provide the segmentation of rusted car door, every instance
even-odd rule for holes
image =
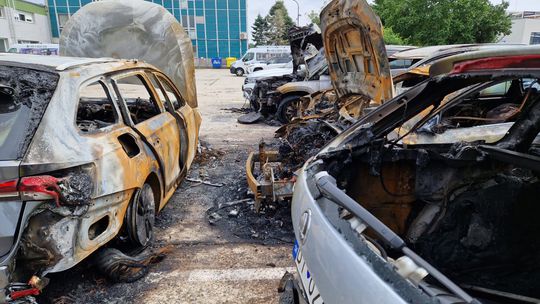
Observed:
[[[178,160],[180,156],[180,136],[179,131],[175,117],[170,113],[166,111],[159,98],[156,97],[152,88],[145,78],[143,73],[135,72],[115,76],[113,82],[116,92],[119,97],[127,119],[134,128],[146,142],[159,160],[165,188],[164,197],[169,191],[176,186],[177,178],[181,171],[180,164]]]
[[[168,102],[172,105],[174,110],[184,121],[184,126],[187,137],[187,142],[181,156],[185,163],[191,163],[195,156],[195,149],[189,149],[189,147],[196,147],[197,143],[200,123],[201,119],[200,114],[196,111],[194,111],[192,107],[188,105],[184,98],[170,80],[164,75],[160,73],[155,73],[158,82]]]
[[[374,13],[365,0],[338,0],[329,4],[321,13],[321,25],[323,32],[323,38],[325,47],[326,57],[329,62],[329,69],[333,85],[339,97],[355,94],[368,96],[374,103],[380,103],[391,98],[393,93],[391,75],[383,37],[382,26],[378,16]]]

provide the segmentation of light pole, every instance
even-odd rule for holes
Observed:
[[[291,0],[294,1],[296,3],[297,7],[297,26],[300,26],[299,21],[299,15],[300,17],[299,8],[299,4],[297,0]]]

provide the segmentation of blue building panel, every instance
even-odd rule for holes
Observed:
[[[155,3],[164,7],[182,24],[192,39],[196,57],[210,58],[217,57],[241,57],[247,49],[248,42],[246,38],[247,29],[246,0],[145,0]],[[64,21],[80,9],[80,7],[93,2],[93,0],[47,0],[51,25],[52,36],[58,38]]]

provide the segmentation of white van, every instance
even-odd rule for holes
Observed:
[[[13,44],[8,51],[10,53],[28,54],[41,55],[59,55],[59,44]]]
[[[281,57],[286,56],[291,54],[290,46],[259,46],[257,47],[248,49],[248,50],[241,59],[236,61],[232,64],[230,68],[230,72],[239,76],[243,76],[247,71],[249,66],[253,64],[258,63],[265,62],[272,58],[277,57]]]

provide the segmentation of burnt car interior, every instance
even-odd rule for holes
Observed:
[[[119,93],[127,105],[130,116],[135,125],[162,113],[145,81],[140,75],[132,75],[120,79],[116,81]]]
[[[128,108],[130,117],[135,125],[162,113],[160,109],[153,97],[144,79],[139,74],[122,78],[116,81],[116,85],[118,88],[119,93],[125,101]]]
[[[514,121],[522,111],[525,105],[529,100],[534,99],[538,96],[538,88],[536,79],[515,79],[496,83],[491,83],[475,87],[471,90],[460,100],[452,102],[443,108],[438,116],[439,121],[438,125],[439,129],[470,127],[482,125]]]
[[[99,81],[98,82],[94,82],[86,86],[80,91],[79,104],[77,111],[77,116],[76,123],[80,130],[84,132],[89,132],[104,128],[115,124],[118,120],[118,115],[116,110],[104,84]]]
[[[458,286],[484,303],[537,303],[540,296],[540,240],[538,236],[540,223],[537,219],[540,209],[537,199],[540,194],[540,155],[534,142],[540,131],[540,96],[537,89],[537,75],[457,75],[429,80],[366,116],[368,132],[358,133],[344,144],[345,148],[322,154],[323,168],[337,180],[337,186],[402,239],[404,243],[394,247],[384,234],[371,226],[360,238],[375,244],[382,258],[399,258],[405,252],[402,246],[408,247],[453,281]],[[431,105],[431,114],[414,126],[413,133],[435,116],[440,115],[446,127],[472,126],[504,122],[514,122],[508,131],[497,143],[488,145],[483,142],[462,142],[432,145],[403,145],[398,139],[389,139],[386,134]],[[443,105],[443,99],[450,93],[471,88],[476,92]],[[436,285],[443,281],[431,272],[423,282]]]

